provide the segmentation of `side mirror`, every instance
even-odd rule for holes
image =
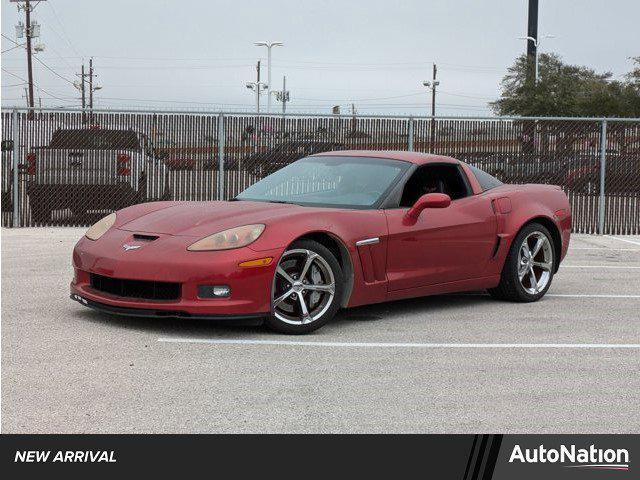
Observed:
[[[414,221],[418,218],[423,210],[429,208],[445,208],[449,206],[451,202],[451,198],[447,195],[442,193],[427,193],[429,194],[422,195],[409,210],[406,215],[407,219]]]

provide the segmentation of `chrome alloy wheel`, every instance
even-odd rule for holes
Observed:
[[[535,295],[546,289],[551,277],[551,271],[553,267],[553,251],[552,246],[547,236],[539,231],[534,231],[525,238],[519,250],[518,263],[518,274],[520,283],[526,292],[531,295]]]
[[[304,249],[292,249],[284,253],[280,260],[275,274],[272,292],[272,307],[274,316],[283,322],[296,325],[311,323],[321,317],[330,307],[335,297],[335,283],[334,274],[328,262],[320,255],[310,250]]]

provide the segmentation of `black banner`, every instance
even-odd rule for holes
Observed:
[[[97,474],[120,475],[143,469],[146,477],[151,474],[184,476],[186,472],[232,473],[234,477],[275,475],[289,477],[309,474],[339,476],[350,475],[401,478],[406,477],[469,480],[494,479],[582,479],[637,478],[634,457],[640,449],[640,436],[533,435],[288,435],[26,435],[1,435],[0,439],[2,472],[14,472],[19,476],[59,473],[71,478]]]

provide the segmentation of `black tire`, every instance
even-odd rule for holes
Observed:
[[[329,294],[320,293],[320,301],[316,312],[319,316],[313,319],[306,323],[297,323],[292,319],[288,320],[284,319],[285,315],[272,303],[272,312],[265,322],[268,327],[277,332],[287,334],[306,334],[318,329],[331,320],[339,309],[342,303],[344,292],[344,276],[339,264],[332,252],[320,243],[310,240],[299,240],[289,246],[278,263],[278,267],[285,266],[286,262],[298,262],[294,259],[288,260],[295,255],[304,255],[295,252],[305,250],[319,256],[322,260],[314,260],[316,271],[312,271],[313,263],[304,278],[295,278],[301,282],[307,281],[310,274],[316,273],[323,276],[323,282],[330,281],[325,278],[328,272],[322,273],[321,268],[330,268],[334,286],[333,297],[328,301]],[[294,287],[276,272],[272,288],[272,298],[278,293],[290,291],[287,286]],[[294,293],[290,295],[307,295],[307,305],[314,306],[310,299],[313,292],[304,290],[298,294]],[[297,303],[299,299],[294,300],[285,297],[285,302]],[[295,275],[294,269],[287,271],[285,267],[285,272]],[[285,306],[296,309],[294,305],[285,304]],[[313,315],[314,310],[308,312]],[[322,307],[324,301],[328,302]]]
[[[78,218],[79,217],[83,217],[87,214],[87,210],[85,207],[77,206],[72,206],[70,209],[73,216]]]
[[[48,224],[51,220],[52,207],[46,205],[40,195],[35,194],[30,196],[31,217],[31,221],[36,224]]]
[[[553,242],[553,238],[546,227],[538,223],[531,223],[522,228],[513,241],[504,264],[499,285],[496,287],[488,290],[489,294],[496,299],[505,300],[516,302],[533,302],[538,300],[543,297],[551,285],[556,267],[557,257]],[[535,294],[529,293],[520,280],[519,274],[520,256],[520,250],[523,246],[524,239],[537,232],[545,236],[550,247],[551,262],[548,279],[545,286]]]

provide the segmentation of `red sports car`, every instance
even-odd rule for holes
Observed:
[[[256,183],[229,202],[155,202],[132,206],[107,216],[91,227],[73,250],[74,279],[71,284],[71,298],[89,307],[112,313],[137,316],[195,318],[233,318],[264,317],[269,327],[284,333],[308,333],[327,323],[340,308],[435,294],[486,289],[496,298],[521,302],[537,301],[546,293],[569,244],[571,221],[568,199],[559,187],[547,185],[506,185],[481,170],[449,157],[408,152],[342,151],[317,154],[298,160]]]

